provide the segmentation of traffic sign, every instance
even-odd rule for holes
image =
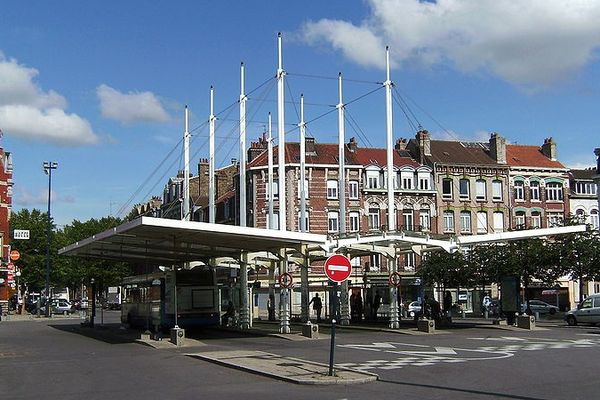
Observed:
[[[15,229],[13,232],[13,238],[19,240],[28,240],[30,237],[30,232],[29,230],[25,230]]]
[[[393,286],[397,288],[401,285],[401,275],[397,272],[392,272],[390,275],[389,279],[389,283]]]
[[[10,253],[10,260],[15,261],[19,260],[20,259],[20,255],[19,251],[15,250],[12,250]]]
[[[346,257],[342,255],[336,254],[331,256],[326,260],[324,268],[325,272],[329,279],[335,282],[342,282],[346,280],[350,275],[352,270],[350,260]]]
[[[287,289],[287,288],[291,288],[293,284],[293,280],[292,275],[286,272],[287,273],[284,273],[279,276],[279,280],[280,286]]]

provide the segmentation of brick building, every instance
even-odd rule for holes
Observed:
[[[584,169],[570,169],[570,191],[569,200],[571,212],[583,222],[589,224],[596,229],[600,229],[600,221],[597,186],[594,180],[594,176],[598,174],[596,167]]]
[[[8,261],[8,252],[10,241],[10,219],[12,204],[12,193],[13,179],[12,181],[13,166],[11,153],[6,151],[0,146],[0,262],[0,304],[5,311],[6,309],[6,303],[12,291],[11,285],[14,281],[13,271],[9,271],[7,265]]]

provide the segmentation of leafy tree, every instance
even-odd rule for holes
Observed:
[[[470,283],[465,273],[465,261],[464,257],[460,252],[450,253],[442,251],[437,251],[429,254],[424,260],[419,270],[419,273],[425,285],[431,285],[439,284],[444,288],[466,286]]]

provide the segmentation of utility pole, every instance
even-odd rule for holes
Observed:
[[[46,258],[46,280],[45,284],[46,294],[46,308],[45,312],[47,317],[51,317],[50,300],[50,276],[51,260],[50,256],[51,236],[51,192],[52,170],[57,169],[59,163],[51,161],[44,161],[43,164],[44,171],[48,176],[48,199],[47,222],[47,235]]]

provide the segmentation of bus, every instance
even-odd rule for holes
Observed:
[[[123,290],[124,296],[121,308],[121,321],[130,325],[157,331],[165,331],[175,326],[175,303],[177,307],[177,326],[184,328],[210,326],[217,326],[220,321],[220,312],[219,293],[214,270],[200,267],[189,270],[155,272],[148,274],[126,277],[123,281]]]

